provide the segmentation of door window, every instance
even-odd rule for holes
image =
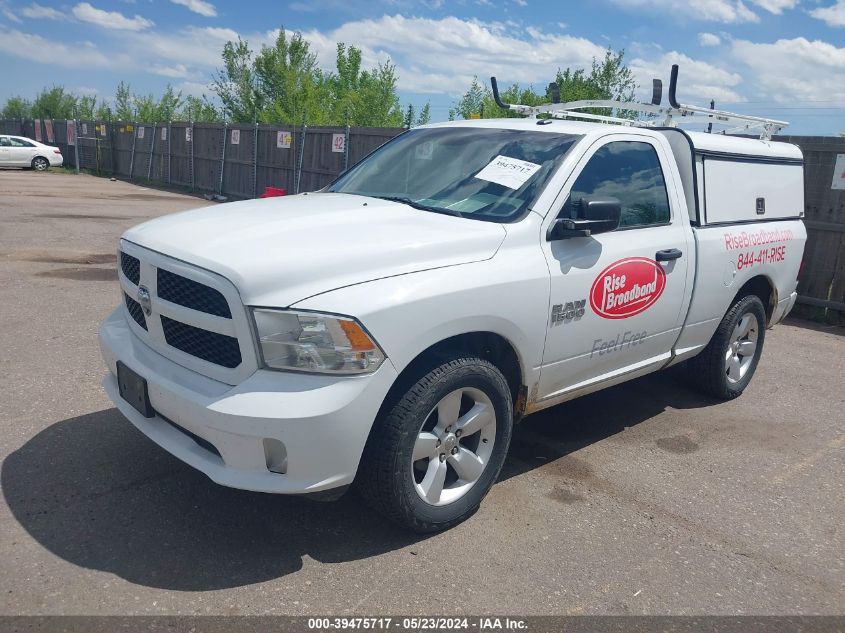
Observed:
[[[576,180],[562,213],[563,217],[573,217],[575,205],[583,196],[606,196],[619,199],[622,207],[620,229],[668,224],[670,220],[670,208],[664,176],[655,148],[649,143],[629,141],[616,141],[603,146],[592,156]]]
[[[0,137],[0,146],[5,147],[7,147],[11,145],[10,139],[7,137]]]
[[[14,147],[31,147],[29,148],[35,147],[35,145],[27,141],[21,139],[13,138],[9,138],[10,145]]]

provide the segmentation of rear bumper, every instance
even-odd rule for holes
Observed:
[[[48,159],[52,167],[59,167],[63,165],[64,161],[63,156],[59,154],[50,155]]]
[[[235,387],[216,381],[180,366],[153,350],[134,335],[125,321],[122,310],[118,309],[102,324],[99,335],[102,355],[110,372],[103,381],[106,392],[124,416],[143,433],[161,447],[222,485],[255,491],[291,494],[313,493],[348,485],[353,481],[370,429],[383,400],[397,375],[389,359],[372,375],[357,377],[332,377],[260,370]],[[157,415],[147,419],[119,396],[115,364],[119,360],[147,380],[150,400]],[[284,447],[285,473],[270,472],[268,464],[280,471],[278,441]]]

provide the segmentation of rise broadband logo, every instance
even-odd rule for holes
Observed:
[[[641,257],[633,257],[616,261],[601,272],[593,283],[590,294],[590,303],[593,310],[600,316],[607,319],[624,319],[643,312],[656,302],[663,292],[666,284],[666,277],[662,267],[653,260]]]

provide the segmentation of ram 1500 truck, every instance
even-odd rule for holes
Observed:
[[[400,134],[318,193],[236,202],[161,217],[126,231],[119,242],[120,307],[102,324],[99,341],[109,371],[103,385],[120,411],[151,440],[222,485],[271,493],[337,496],[354,482],[365,499],[388,517],[418,531],[441,530],[471,515],[494,483],[506,457],[514,422],[538,410],[686,361],[704,391],[722,400],[739,396],[751,381],[764,347],[766,329],[781,321],[796,301],[796,281],[804,247],[802,154],[792,144],[652,127],[627,127],[591,122],[514,118],[429,125]]]

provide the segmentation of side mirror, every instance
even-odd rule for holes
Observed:
[[[577,218],[559,218],[554,221],[548,231],[547,240],[552,241],[577,237],[586,237],[596,234],[612,231],[619,227],[621,216],[621,203],[617,198],[594,196],[586,196],[573,204]]]

